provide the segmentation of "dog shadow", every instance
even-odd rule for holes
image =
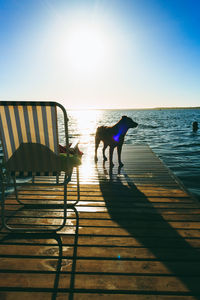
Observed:
[[[156,274],[150,274],[150,276],[175,276],[184,284],[188,291],[180,292],[180,293],[176,291],[176,287],[172,286],[170,292],[166,292],[170,289],[170,286],[166,287],[166,291],[162,293],[167,296],[169,293],[178,295],[182,294],[187,295],[195,295],[196,299],[200,299],[199,278],[200,273],[199,264],[199,251],[191,246],[163,217],[152,204],[146,195],[140,191],[131,179],[125,172],[124,169],[119,168],[114,170],[105,168],[107,167],[103,163],[103,169],[96,166],[99,180],[100,189],[106,205],[110,218],[126,231],[134,238],[138,241],[142,248],[145,248],[152,253],[155,260],[163,264],[169,271],[165,274],[157,272]]]

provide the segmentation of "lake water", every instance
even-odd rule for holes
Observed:
[[[196,121],[200,122],[200,109],[163,109],[159,110],[106,110],[68,111],[69,123],[69,134],[72,142],[73,138],[78,138],[80,142],[80,146],[89,145],[93,148],[95,132],[97,127],[103,125],[114,125],[124,114],[130,117],[140,125],[135,129],[130,129],[127,134],[125,139],[125,143],[130,144],[140,144],[147,143],[152,149],[165,163],[185,185],[188,190],[200,200],[200,128],[195,134],[192,130],[192,123]],[[58,116],[59,124],[59,128],[62,132],[62,122]],[[60,141],[62,144],[62,135]]]
[[[200,109],[162,109],[158,110],[99,110],[77,111],[68,111],[70,135],[71,137],[80,138],[80,149],[82,144],[94,144],[94,138],[96,127],[103,125],[112,125],[118,121],[122,115],[126,115],[130,117],[139,124],[138,128],[129,130],[125,139],[125,143],[130,144],[140,144],[147,143],[152,149],[165,163],[185,185],[188,190],[200,200],[200,128],[195,134],[192,129],[192,123],[196,121],[200,122]]]

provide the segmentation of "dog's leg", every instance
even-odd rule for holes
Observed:
[[[97,152],[100,141],[100,140],[97,136],[96,134],[95,139],[95,162],[99,161],[98,160],[97,156]]]
[[[121,160],[121,154],[122,148],[122,144],[120,144],[117,146],[118,160],[119,166],[122,167],[123,165],[122,161]]]
[[[110,146],[109,153],[109,159],[110,167],[112,168],[114,166],[113,159],[113,155],[114,147]]]
[[[103,150],[102,148],[103,156],[103,160],[104,162],[107,161],[107,157],[105,155],[105,151],[108,145],[104,143]]]

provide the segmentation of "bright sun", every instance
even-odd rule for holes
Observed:
[[[93,26],[87,23],[85,24],[80,24],[73,27],[69,30],[66,41],[66,52],[68,63],[72,69],[76,72],[83,73],[92,73],[100,71],[106,64],[109,54],[109,41],[106,36],[105,32],[97,26]]]

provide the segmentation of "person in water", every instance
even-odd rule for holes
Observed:
[[[192,125],[193,127],[193,132],[196,132],[198,129],[198,122],[196,120],[195,123],[194,121]]]

